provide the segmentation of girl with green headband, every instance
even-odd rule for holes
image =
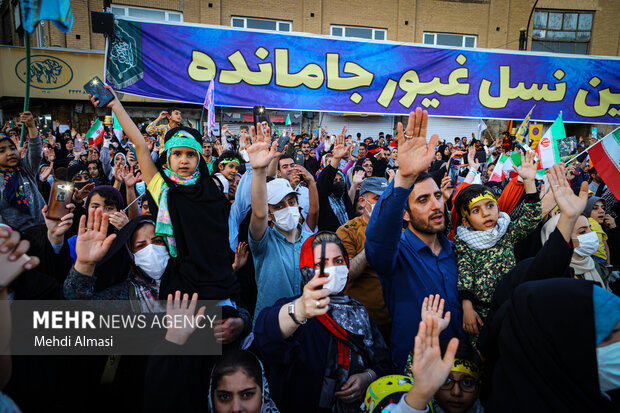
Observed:
[[[199,131],[185,127],[177,127],[168,131],[164,138],[164,151],[157,164],[152,160],[150,151],[140,131],[124,109],[119,100],[115,98],[106,106],[112,109],[124,131],[134,145],[143,178],[159,210],[150,212],[156,217],[156,235],[164,237],[173,262],[173,270],[161,279],[160,291],[162,298],[178,290],[190,294],[197,291],[199,299],[222,300],[229,298],[237,299],[239,285],[232,274],[233,252],[229,249],[228,234],[228,219],[230,204],[214,182],[202,157],[202,137]],[[98,107],[98,101],[95,97],[89,96],[94,105]],[[110,86],[105,87],[113,92]]]

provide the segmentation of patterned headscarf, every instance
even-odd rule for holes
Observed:
[[[162,171],[175,183],[182,186],[187,186],[196,184],[201,175],[199,169],[199,161],[194,172],[188,177],[183,177],[172,170],[169,163],[169,159],[172,149],[178,147],[185,147],[196,150],[199,160],[202,147],[191,134],[183,130],[179,130],[163,145],[166,152],[167,162]],[[157,216],[156,235],[164,237],[170,253],[171,257],[177,257],[177,249],[169,210],[168,199],[169,186],[164,180],[159,199],[159,211]]]
[[[31,217],[31,212],[29,207],[28,200],[23,187],[22,181],[20,178],[22,172],[19,166],[5,169],[0,167],[0,172],[4,178],[4,182],[6,200],[8,201],[10,206]],[[7,140],[14,144],[16,143],[7,135],[0,134],[0,141]]]

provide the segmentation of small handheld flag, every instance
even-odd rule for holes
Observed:
[[[530,110],[521,124],[517,131],[515,136],[517,144],[521,144],[526,143],[526,139],[528,135],[529,131],[530,118],[532,114],[533,110],[536,106],[535,104]]]

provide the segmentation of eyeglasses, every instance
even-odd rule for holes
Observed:
[[[13,136],[17,136],[17,133],[13,131],[12,131],[8,133],[10,134],[8,135]]]
[[[448,377],[444,383],[439,389],[444,390],[450,391],[454,386],[457,382],[461,391],[468,393],[472,393],[476,391],[478,387],[478,381],[470,377],[465,377],[460,380],[456,380]]]

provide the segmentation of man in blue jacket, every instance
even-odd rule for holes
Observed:
[[[424,298],[437,293],[446,301],[445,310],[451,312],[450,320],[442,335],[449,337],[465,337],[462,327],[462,311],[457,292],[457,265],[450,241],[442,234],[446,227],[442,194],[432,177],[426,172],[434,157],[438,136],[433,134],[428,144],[426,140],[427,112],[417,108],[415,113],[411,111],[406,131],[399,122],[397,131],[399,168],[393,181],[384,192],[375,206],[366,231],[365,249],[369,265],[376,270],[382,285],[385,301],[393,321],[391,343],[392,359],[400,371],[404,368],[407,356],[414,346],[414,340],[421,320],[420,313]],[[402,231],[403,215],[408,224],[406,230]]]

